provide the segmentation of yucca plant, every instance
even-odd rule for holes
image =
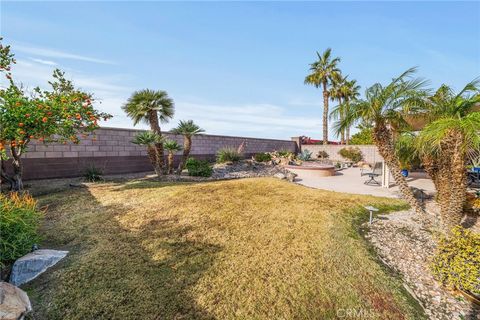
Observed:
[[[163,138],[157,134],[151,131],[145,131],[136,135],[132,141],[134,144],[146,146],[147,150],[147,154],[150,161],[154,169],[156,174],[160,177],[163,173],[163,169],[158,158],[158,153],[156,147],[156,145],[163,142]]]
[[[189,156],[191,150],[192,142],[192,136],[199,134],[204,132],[204,130],[194,123],[193,120],[183,121],[181,120],[176,128],[172,129],[171,132],[179,135],[183,135],[184,138],[183,155],[178,167],[177,172],[178,174],[185,168],[185,164]]]
[[[173,140],[166,140],[164,143],[164,149],[168,152],[167,165],[168,174],[173,174],[174,168],[174,156],[175,152],[182,150],[182,148],[178,143],[177,141]]]
[[[238,151],[238,150],[232,147],[224,147],[226,148],[222,148],[217,151],[217,158],[216,156],[217,163],[233,162],[237,162],[241,159],[241,155]]]

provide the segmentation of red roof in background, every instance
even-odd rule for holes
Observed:
[[[302,136],[301,139],[302,145],[308,145],[323,144],[323,140],[311,139],[310,137]],[[340,142],[336,141],[328,141],[328,144],[336,145],[340,145]]]

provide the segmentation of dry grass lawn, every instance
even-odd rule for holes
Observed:
[[[43,228],[44,246],[70,250],[69,257],[26,287],[34,303],[35,319],[293,319],[353,319],[360,314],[369,319],[422,319],[423,315],[402,287],[401,282],[380,265],[359,233],[359,223],[368,217],[362,205],[373,204],[386,210],[403,208],[406,204],[397,200],[343,194],[311,189],[270,178],[260,178],[219,182],[170,184],[152,181],[133,181],[126,183],[108,183],[42,196],[40,202],[48,207]]]

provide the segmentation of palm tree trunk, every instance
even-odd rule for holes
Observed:
[[[419,202],[415,197],[412,191],[409,187],[404,177],[401,173],[401,169],[399,165],[399,161],[395,153],[395,149],[392,137],[392,135],[385,125],[377,123],[374,129],[374,138],[380,154],[384,159],[389,168],[402,195],[409,205],[414,209],[417,214],[423,214],[425,213]]]
[[[341,131],[341,145],[344,145],[345,143],[345,131],[343,128]],[[345,114],[344,110],[340,110],[340,121],[343,122],[343,119]],[[342,100],[341,97],[338,98],[340,106],[342,104]]]
[[[183,154],[177,170],[177,172],[179,175],[184,168],[190,153],[191,149],[192,142],[191,141],[191,136],[185,135],[184,138]]]
[[[161,130],[159,124],[158,115],[157,111],[153,110],[149,112],[149,121],[151,129],[153,132],[161,137],[162,135]],[[156,158],[157,165],[155,166],[161,168],[161,171],[163,171],[164,165],[164,151],[163,144],[164,143],[160,142],[155,144]]]
[[[350,135],[350,126],[347,126],[345,130],[346,140],[346,145],[349,145]],[[348,97],[345,97],[345,102],[344,100],[345,106],[345,114],[348,114],[349,110],[349,101]]]
[[[158,166],[157,156],[156,147],[152,146],[148,146],[147,149],[147,154],[150,161],[154,169],[157,176],[161,177],[162,175],[162,168]]]
[[[169,151],[168,156],[168,172],[169,174],[173,174],[174,159],[174,155],[173,151]]]
[[[460,132],[452,131],[444,140],[442,148],[441,158],[442,166],[441,170],[442,178],[438,186],[438,198],[440,206],[443,227],[447,233],[454,227],[460,224],[463,217],[465,202],[466,204],[467,183],[466,166],[465,168],[466,156],[462,147],[463,137]]]
[[[323,116],[323,144],[326,145],[328,144],[328,116],[329,108],[328,103],[329,97],[329,93],[327,90],[327,83],[323,82],[323,100],[324,105]]]

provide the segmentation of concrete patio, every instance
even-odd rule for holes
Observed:
[[[365,185],[364,182],[369,179],[369,176],[360,176],[360,168],[348,168],[336,172],[335,176],[325,177],[319,177],[311,175],[308,171],[300,172],[296,178],[296,182],[305,186],[315,188],[345,193],[360,194],[395,198],[399,198],[400,196],[398,187],[393,183],[393,179],[391,179],[392,183],[390,188],[374,185]],[[422,173],[411,173],[407,179],[410,186],[423,189],[425,193],[432,195],[435,191],[433,182]],[[381,181],[381,176],[376,180]]]

